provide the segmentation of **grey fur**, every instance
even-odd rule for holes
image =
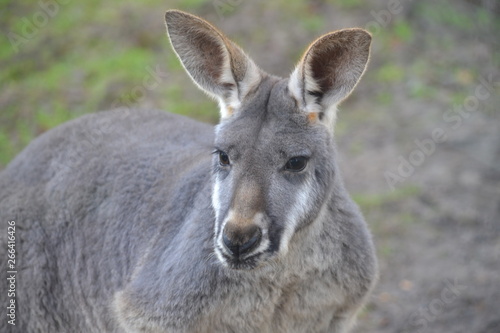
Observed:
[[[222,72],[204,71],[201,65],[192,76],[202,88],[220,97],[221,107],[231,108],[214,131],[211,126],[156,110],[116,110],[89,115],[55,128],[36,139],[0,173],[0,219],[4,230],[8,220],[16,220],[17,252],[17,318],[15,327],[8,324],[4,317],[0,322],[1,332],[294,332],[347,332],[359,307],[363,305],[376,280],[377,268],[372,241],[362,215],[345,190],[337,165],[331,120],[334,116],[311,116],[294,93],[309,94],[298,87],[293,93],[292,81],[268,75],[245,62],[246,56],[232,43],[238,62],[233,85],[225,84]],[[228,224],[234,224],[238,236],[244,236],[243,225],[257,224],[262,233],[260,244],[248,257],[231,258],[220,239]],[[337,79],[335,85],[341,93],[334,100],[344,99],[361,75],[368,57],[369,41],[358,58],[359,47],[346,46],[347,58],[363,62],[363,67],[337,69],[350,80],[347,86]],[[295,172],[282,168],[293,156],[308,156],[309,160],[303,171]],[[182,19],[184,23],[205,24],[201,19],[178,11],[169,11],[166,20]],[[173,46],[182,61],[194,66],[189,54],[193,51],[181,34],[182,51]],[[228,40],[210,25],[198,39],[211,38],[226,46]],[[335,91],[316,92],[312,102],[323,107],[318,113],[335,112],[334,108],[322,106],[321,95],[334,96]],[[319,79],[306,73],[309,64],[303,59],[298,68],[302,73],[296,81]],[[219,155],[211,153],[215,146],[229,155],[230,166],[219,165]],[[1,232],[0,256],[6,258],[6,232]],[[1,283],[1,300],[6,305],[6,283]],[[359,30],[353,30],[357,40],[365,35]],[[0,270],[7,272],[6,263],[2,258]],[[314,43],[307,52],[316,52]],[[237,217],[228,218],[230,210]],[[346,65],[341,60],[335,66]]]

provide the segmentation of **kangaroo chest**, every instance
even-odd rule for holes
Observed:
[[[307,279],[300,282],[287,281],[283,285],[278,276],[274,281],[270,279],[260,287],[253,286],[242,281],[240,288],[235,288],[231,292],[216,300],[212,311],[202,314],[203,319],[201,319],[194,332],[240,332],[244,333],[311,332],[329,332],[331,322],[336,313],[338,307],[342,302],[342,295],[329,274],[313,274]]]

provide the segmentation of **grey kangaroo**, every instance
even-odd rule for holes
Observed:
[[[236,333],[289,332],[347,332],[371,291],[377,276],[377,265],[372,239],[361,213],[344,188],[338,167],[333,132],[337,104],[349,95],[364,72],[369,56],[371,36],[363,29],[347,29],[326,34],[311,44],[289,78],[283,79],[261,71],[238,46],[201,18],[176,10],[166,12],[166,25],[172,47],[189,75],[199,87],[220,102],[221,121],[214,127],[161,111],[120,109],[88,115],[47,132],[35,140],[0,173],[1,261],[2,275],[7,273],[7,222],[15,223],[15,297],[7,299],[9,285],[3,277],[1,285],[2,308],[15,300],[15,326],[2,314],[1,332],[232,332]]]

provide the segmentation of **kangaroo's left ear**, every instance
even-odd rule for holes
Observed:
[[[336,31],[325,35],[319,38],[310,45],[290,77],[289,84],[289,90],[301,109],[306,112],[325,114],[326,118],[335,119],[336,106],[351,93],[364,72],[369,56],[371,40],[371,36],[366,30],[356,28]]]

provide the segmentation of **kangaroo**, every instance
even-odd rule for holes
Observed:
[[[15,300],[15,326],[3,316],[0,327],[1,332],[233,332],[237,333],[288,332],[348,332],[377,279],[377,264],[371,236],[359,209],[346,192],[338,169],[333,128],[336,117],[336,106],[350,94],[364,72],[369,56],[371,35],[362,29],[347,29],[324,34],[310,45],[289,78],[284,79],[265,73],[234,43],[202,18],[176,10],[166,12],[167,32],[174,50],[188,74],[199,87],[220,102],[220,123],[214,127],[158,110],[119,109],[88,115],[62,125],[38,137],[0,173],[0,222],[15,224],[16,274],[14,297],[8,300],[5,279],[1,284],[2,305]],[[7,258],[7,238],[4,230],[1,237],[1,257]],[[1,269],[4,274],[13,269],[2,258]]]

